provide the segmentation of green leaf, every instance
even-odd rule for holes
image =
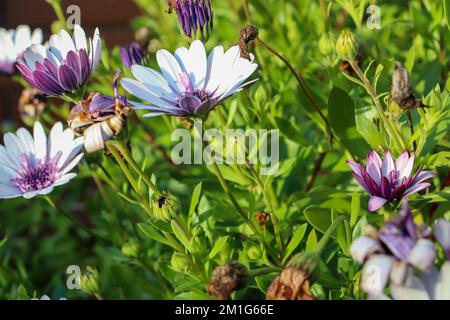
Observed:
[[[352,196],[351,209],[350,223],[350,227],[353,228],[357,221],[360,213],[360,194],[356,191],[355,190]]]
[[[302,224],[304,225],[299,226],[295,232],[294,233],[286,248],[285,255],[282,262],[286,261],[298,246],[304,237],[307,228],[307,224]]]
[[[228,240],[228,236],[223,236],[218,239],[215,244],[208,256],[210,260],[211,259],[214,258],[224,247],[226,244]]]
[[[328,116],[333,130],[342,142],[351,153],[359,157],[364,157],[369,152],[370,148],[366,141],[362,137],[356,128],[355,115],[355,109],[354,104],[350,96],[344,91],[338,87],[334,87],[329,95],[328,108]]]
[[[304,215],[308,222],[316,229],[322,233],[324,233],[327,231],[329,227],[332,223],[332,215],[329,209],[322,208],[316,205],[311,205],[304,210]]]
[[[259,276],[255,277],[255,281],[257,285],[258,288],[264,293],[266,293],[269,287],[275,278],[276,276],[276,274],[267,274],[269,275]]]
[[[189,217],[191,217],[196,209],[200,199],[202,187],[202,182],[198,183],[200,184],[197,184],[193,191],[190,204],[189,213]]]
[[[188,250],[192,252],[192,249],[191,240],[188,235],[183,228],[183,227],[177,220],[173,219],[171,222],[172,229],[174,233],[177,238],[182,244]]]
[[[306,251],[309,252],[314,251],[317,247],[318,242],[316,233],[314,229],[309,233],[306,244]]]
[[[138,225],[137,225],[140,231],[147,237],[151,239],[170,246],[170,244],[155,228],[150,225],[146,223],[138,223]]]
[[[214,300],[214,298],[204,293],[196,292],[192,291],[190,292],[185,292],[181,293],[174,297],[175,300]]]

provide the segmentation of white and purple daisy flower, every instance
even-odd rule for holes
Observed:
[[[360,163],[352,161],[346,161],[353,171],[353,176],[358,182],[371,196],[368,206],[369,211],[375,211],[382,207],[386,202],[390,202],[396,200],[398,201],[407,196],[428,188],[432,185],[424,181],[435,176],[435,174],[429,171],[423,171],[423,166],[420,167],[416,173],[411,176],[415,161],[415,155],[410,156],[408,151],[403,152],[395,162],[390,151],[386,152],[383,161],[375,151],[371,151],[367,157],[365,169]]]
[[[15,66],[18,59],[26,49],[34,44],[40,45],[43,39],[42,30],[40,29],[35,29],[32,33],[29,26],[25,25],[20,25],[14,30],[7,30],[3,28],[0,28],[0,74],[11,75],[16,73],[16,68]]]
[[[403,200],[402,209],[398,217],[386,222],[379,232],[371,226],[366,230],[366,234],[360,237],[353,242],[350,248],[350,253],[355,260],[364,265],[361,280],[361,286],[364,291],[374,296],[380,295],[388,283],[390,282],[396,285],[403,285],[408,277],[414,272],[414,268],[423,272],[429,272],[434,266],[434,261],[436,257],[436,251],[434,243],[427,238],[431,235],[431,231],[425,226],[419,226],[414,223],[407,200]]]
[[[150,104],[132,103],[135,109],[141,109],[153,111],[145,116],[151,117],[166,114],[176,116],[192,116],[201,117],[207,115],[210,111],[227,98],[243,90],[243,88],[256,80],[246,82],[258,67],[253,61],[253,55],[250,61],[241,57],[239,47],[235,46],[225,52],[222,46],[215,47],[207,58],[203,42],[196,40],[191,45],[189,49],[183,47],[176,50],[174,55],[165,50],[159,50],[156,58],[162,73],[140,65],[131,65],[131,72],[136,79],[124,78],[121,82],[122,86],[131,94],[149,103]]]
[[[102,45],[98,29],[95,30],[93,40],[87,39],[84,31],[80,26],[76,25],[75,26],[72,38],[65,30],[61,30],[57,35],[51,35],[47,48],[41,45],[33,45],[24,52],[23,56],[19,60],[17,67],[20,72],[28,83],[48,95],[53,96],[63,96],[68,94],[83,87],[92,71],[96,69],[101,57]]]
[[[56,123],[50,131],[48,139],[40,122],[35,122],[34,126],[33,135],[27,130],[23,128],[18,129],[16,133],[6,133],[4,136],[4,145],[0,145],[0,199],[8,199],[22,196],[27,199],[31,198],[37,195],[45,195],[51,192],[54,187],[67,183],[77,175],[70,172],[78,163],[82,158],[83,138],[74,139],[74,135],[70,129],[63,130],[62,123]]]

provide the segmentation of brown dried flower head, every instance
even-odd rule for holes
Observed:
[[[269,300],[315,300],[314,296],[310,290],[310,280],[309,275],[305,272],[294,267],[288,267],[282,271],[281,275],[277,276],[277,277],[272,283],[267,292],[266,297]]]
[[[40,115],[44,110],[47,104],[47,98],[45,94],[35,88],[25,88],[22,93],[19,99],[18,105],[18,109],[21,116],[25,118],[34,118]]]
[[[247,277],[247,269],[241,264],[237,262],[229,262],[225,264],[217,267],[213,271],[208,288],[208,294],[215,297],[219,300],[229,300],[233,292],[242,288],[245,286]]]

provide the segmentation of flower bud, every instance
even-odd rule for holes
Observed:
[[[80,289],[84,292],[88,294],[95,295],[99,293],[99,274],[97,270],[89,266],[87,266],[85,272],[81,275],[80,280]]]
[[[254,25],[250,24],[241,29],[240,33],[239,48],[240,46],[241,57],[251,61],[253,58],[251,54],[249,53],[248,48],[249,44],[257,38],[259,34],[259,29]]]
[[[248,273],[246,267],[241,264],[237,262],[229,262],[224,265],[219,266],[215,268],[211,276],[211,279],[208,288],[208,294],[215,297],[219,300],[229,300],[233,292],[242,288],[246,285]]]
[[[134,238],[132,238],[126,242],[122,247],[121,249],[123,254],[126,256],[135,258],[138,257],[139,253],[140,250],[138,241]]]
[[[260,247],[257,245],[251,245],[247,250],[247,255],[249,259],[253,260],[257,260],[261,258],[262,254]]]
[[[152,200],[153,216],[154,218],[167,221],[172,219],[174,217],[178,216],[180,212],[180,202],[178,198],[168,193],[163,193],[154,197],[153,202]]]
[[[355,37],[352,32],[348,31],[343,31],[340,35],[337,41],[336,46],[336,51],[340,59],[350,62],[354,62],[359,50],[359,45]]]
[[[185,255],[178,253],[173,253],[171,260],[171,268],[175,271],[181,273],[185,272],[187,269],[189,265],[189,261],[186,257]]]
[[[145,57],[145,52],[137,42],[133,42],[121,48],[120,49],[120,55],[122,63],[126,68],[130,69],[132,65],[137,64],[141,65]]]
[[[333,52],[335,42],[334,38],[331,33],[326,32],[322,34],[319,40],[319,51],[325,56],[330,56]]]

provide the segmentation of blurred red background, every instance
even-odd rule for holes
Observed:
[[[87,35],[92,36],[95,27],[99,27],[101,36],[106,42],[109,48],[115,45],[123,45],[133,40],[134,34],[130,27],[130,20],[140,13],[133,0],[62,0],[64,12],[69,5],[78,5],[81,10],[81,23]],[[7,29],[16,28],[17,25],[24,24],[30,25],[32,29],[39,27],[44,31],[44,41],[47,40],[50,34],[50,25],[55,19],[55,15],[51,6],[43,0],[0,0],[0,26]],[[17,103],[21,92],[21,87],[10,79],[0,75],[0,121],[10,120],[11,121],[18,121]]]

